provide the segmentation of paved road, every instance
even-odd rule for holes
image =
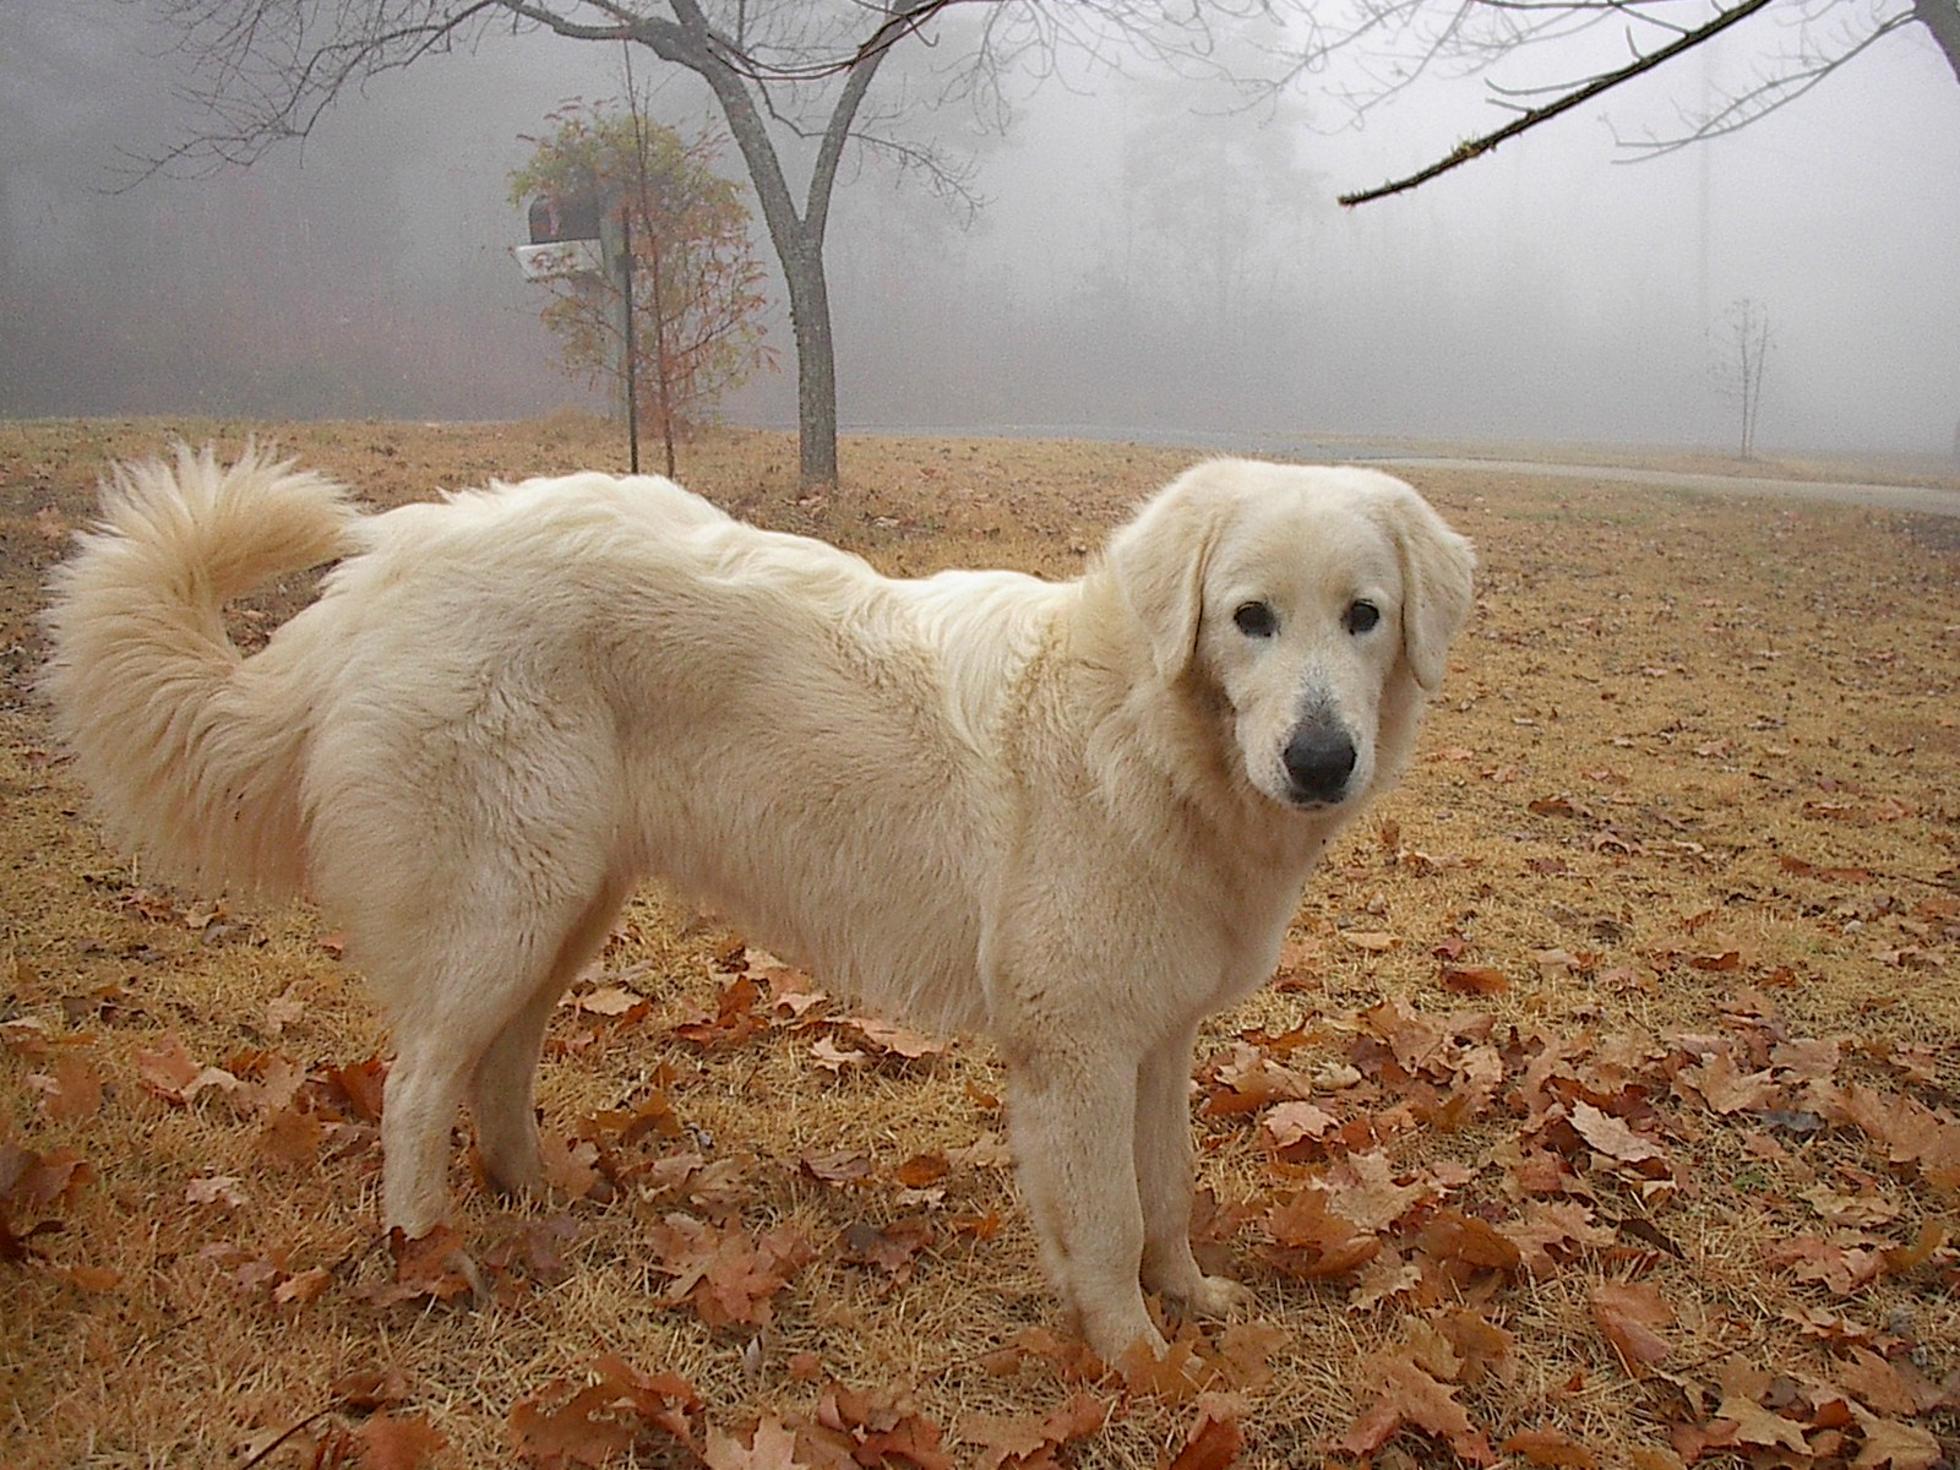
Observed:
[[[1702,493],[1756,496],[1767,498],[1855,505],[1960,518],[1960,490],[1846,482],[1820,482],[1665,471],[1626,467],[1591,466],[1515,461],[1429,457],[1371,457],[1366,463],[1408,469],[1476,470],[1679,488]]]

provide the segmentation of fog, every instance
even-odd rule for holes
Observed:
[[[1678,109],[1742,83],[1776,37],[1772,12],[1684,62],[1537,130],[1411,194],[1344,212],[1333,195],[1407,172],[1500,120],[1476,79],[1437,79],[1381,106],[1357,130],[1314,80],[1276,109],[1229,111],[1225,96],[1131,63],[1121,75],[1077,60],[1044,84],[1017,83],[1010,129],[983,135],[967,109],[911,113],[906,132],[969,158],[982,207],[970,218],[870,159],[839,182],[827,251],[845,428],[1031,429],[1245,439],[1381,434],[1490,441],[1518,438],[1726,445],[1737,413],[1716,379],[1725,311],[1743,295],[1765,303],[1774,333],[1758,436],[1763,447],[1948,452],[1960,417],[1960,85],[1919,26],[1905,28],[1795,104],[1732,137],[1629,167],[1613,139],[1676,126]],[[472,55],[432,58],[340,101],[307,141],[204,181],[157,179],[114,193],[123,152],[155,152],[195,118],[171,94],[182,64],[138,8],[82,0],[0,7],[0,416],[183,413],[266,416],[509,417],[594,401],[564,376],[508,249],[524,235],[505,180],[554,106],[621,95],[620,48],[534,35],[493,39]],[[787,315],[778,307],[770,332],[784,367],[725,404],[736,422],[789,424],[796,399]],[[1554,81],[1625,53],[1614,31],[1581,41],[1565,56],[1516,57],[1502,75],[1516,83]],[[640,56],[661,119],[692,129],[708,116],[705,87]],[[917,79],[892,66],[873,97],[896,101]]]

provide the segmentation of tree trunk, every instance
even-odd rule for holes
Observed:
[[[733,47],[716,39],[697,0],[671,0],[680,24],[641,20],[634,35],[663,58],[693,69],[713,90],[745,162],[788,288],[797,354],[801,485],[810,489],[837,483],[837,414],[834,352],[823,253],[827,213],[840,153],[862,100],[886,52],[881,48],[853,64],[825,130],[804,211],[798,212],[760,110],[743,77],[726,58]]]
[[[801,484],[807,489],[838,483],[837,432],[837,399],[834,346],[821,244],[804,241],[780,254],[788,288],[798,364],[798,410]]]
[[[1953,0],[1915,0],[1914,15],[1933,36],[1952,68],[1956,82],[1960,82],[1960,4]]]

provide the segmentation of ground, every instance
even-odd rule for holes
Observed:
[[[1206,1255],[1250,1284],[1256,1313],[1236,1324],[1184,1324],[1171,1366],[1085,1362],[1044,1283],[1000,1147],[999,1072],[983,1043],[882,1030],[726,928],[646,891],[554,1025],[539,1091],[557,1197],[511,1207],[477,1183],[459,1119],[454,1233],[406,1250],[377,1236],[375,1111],[388,1038],[338,947],[333,917],[163,889],[100,842],[31,693],[43,577],[87,512],[102,463],[186,436],[240,443],[247,425],[149,421],[0,426],[0,1462],[9,1466],[650,1464],[1153,1465],[1451,1464],[1960,1465],[1960,824],[1960,521],[1464,471],[1416,476],[1483,560],[1477,605],[1405,786],[1362,821],[1311,882],[1274,986],[1206,1028],[1194,1078]],[[1069,577],[1115,517],[1192,456],[1124,445],[847,440],[841,491],[801,497],[786,437],[726,432],[683,447],[683,478],[742,516],[839,540],[895,573],[986,563]],[[497,476],[619,463],[606,427],[570,417],[531,425],[280,425],[286,445],[382,505]],[[298,578],[236,619],[247,647],[305,597]]]

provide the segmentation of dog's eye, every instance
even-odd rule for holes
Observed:
[[[1236,626],[1247,636],[1261,638],[1272,637],[1277,630],[1277,617],[1266,602],[1254,601],[1240,605],[1233,615]]]
[[[1344,619],[1347,630],[1352,634],[1364,633],[1375,627],[1379,620],[1379,611],[1375,605],[1365,600],[1357,600],[1348,608]]]

